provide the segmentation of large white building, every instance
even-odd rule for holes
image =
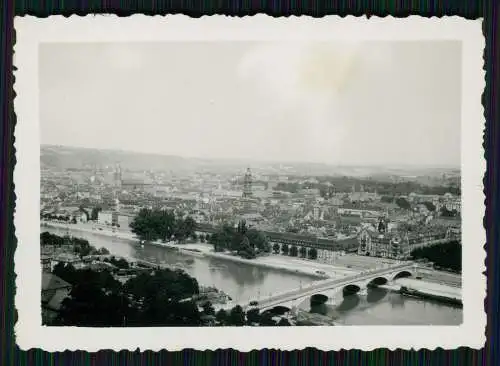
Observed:
[[[114,211],[100,211],[98,214],[98,224],[108,226],[115,226],[119,223],[118,220],[118,212]]]

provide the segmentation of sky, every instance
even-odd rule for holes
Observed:
[[[359,43],[305,42],[181,42],[149,43],[89,43],[43,44],[39,50],[39,96],[41,143],[209,158],[228,158],[290,162],[313,162],[344,165],[405,165],[460,166],[461,50],[459,41],[437,41],[387,42]]]

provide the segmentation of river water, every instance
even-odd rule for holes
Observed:
[[[225,292],[236,302],[243,303],[273,294],[297,288],[315,281],[312,277],[216,258],[187,256],[172,249],[149,245],[141,249],[135,241],[120,239],[81,231],[74,231],[72,235],[86,239],[96,248],[105,247],[113,255],[136,258],[156,263],[176,266],[183,269],[188,274],[196,278],[201,285],[213,286]],[[388,290],[377,288],[370,289],[367,295],[353,295],[346,297],[339,296],[335,304],[331,305],[326,304],[315,307],[312,311],[335,317],[338,323],[346,325],[459,325],[462,321],[462,309],[430,301],[406,297]],[[68,233],[65,229],[42,227],[41,230],[60,235]],[[304,309],[310,310],[309,301],[305,301],[300,307]]]

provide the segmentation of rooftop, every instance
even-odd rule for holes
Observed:
[[[70,284],[59,277],[53,274],[49,273],[43,273],[42,276],[42,291],[47,291],[60,289],[67,288],[71,287],[71,284]]]

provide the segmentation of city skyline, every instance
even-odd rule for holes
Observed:
[[[287,43],[226,42],[194,43],[93,44],[46,44],[40,47],[40,111],[42,144],[61,145],[209,159],[247,160],[269,162],[321,163],[331,165],[376,166],[431,166],[456,167],[460,165],[460,42],[387,42],[359,44]]]

